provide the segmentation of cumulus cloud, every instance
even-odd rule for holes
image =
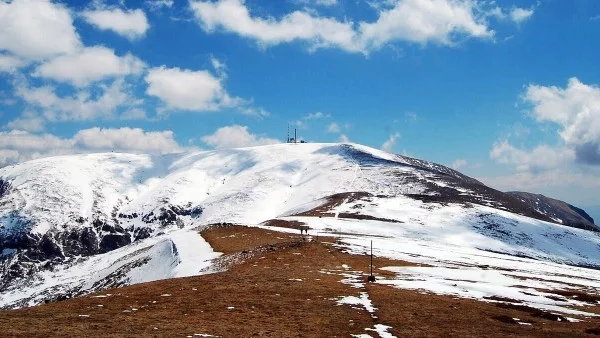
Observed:
[[[139,59],[129,53],[122,57],[117,56],[112,49],[100,46],[82,48],[78,53],[59,56],[40,65],[34,73],[34,76],[47,78],[70,83],[76,86],[84,86],[92,82],[110,78],[132,74],[138,74],[143,71],[145,64]]]
[[[349,138],[345,134],[341,134],[338,140],[341,143],[348,143],[350,142]]]
[[[38,60],[62,54],[74,52],[80,48],[81,44],[79,37],[73,25],[73,21],[69,10],[63,5],[46,0],[15,0],[10,2],[0,1],[0,51],[4,50],[13,55],[30,60]]]
[[[51,134],[45,134],[37,135],[25,131],[13,130],[6,132],[0,132],[0,149],[17,151],[21,150],[40,151],[52,149],[63,149],[72,147],[72,142],[69,140],[61,138]]]
[[[114,118],[121,112],[136,108],[141,104],[140,100],[135,97],[129,84],[123,78],[119,78],[108,84],[99,84],[89,88],[79,90],[71,95],[61,95],[57,93],[56,88],[51,86],[31,87],[26,83],[21,83],[16,86],[16,95],[20,97],[33,108],[42,111],[45,119],[51,121],[72,121],[70,120],[82,121],[86,120]]]
[[[527,86],[522,96],[523,101],[531,106],[530,115],[546,128],[550,125],[556,127],[558,143],[552,145],[542,144],[535,147],[517,147],[507,140],[496,141],[490,152],[490,157],[497,162],[514,166],[515,172],[505,176],[479,178],[486,183],[503,190],[529,190],[556,196],[575,202],[589,204],[589,198],[596,198],[600,182],[599,178],[600,170],[600,90],[598,86],[585,84],[575,78],[571,78],[566,87],[531,85]]]
[[[139,9],[131,10],[125,10],[118,8],[107,9],[101,8],[102,9],[87,10],[82,13],[82,15],[86,22],[102,30],[108,30],[132,40],[137,39],[145,35],[146,31],[150,28],[146,15],[143,10]]]
[[[235,148],[281,143],[281,140],[261,136],[250,133],[247,126],[235,125],[230,125],[218,129],[213,134],[202,137],[201,140],[208,145],[217,149],[230,148]]]
[[[11,129],[28,131],[31,132],[37,132],[42,131],[45,127],[45,119],[33,112],[28,110],[22,113],[21,116],[8,122],[7,127]]]
[[[0,54],[0,73],[4,72],[11,73],[17,70],[17,69],[25,64],[25,62],[19,58],[11,55],[6,55]]]
[[[126,127],[118,129],[100,128],[96,127],[94,128],[82,130],[76,133],[72,139],[76,147],[93,150],[100,149],[108,150],[109,149],[116,149],[120,151],[134,151],[149,152],[170,153],[180,151],[181,148],[175,140],[173,131],[145,131],[139,128],[128,128]]]
[[[531,106],[531,116],[540,123],[548,123],[557,127],[557,136],[559,143],[555,145],[542,144],[530,149],[516,147],[507,140],[496,141],[490,152],[490,158],[499,163],[514,165],[517,173],[543,174],[545,172],[556,171],[565,172],[565,176],[580,164],[584,164],[589,166],[600,165],[600,87],[583,83],[576,78],[570,78],[566,87],[546,86],[531,84],[527,86],[522,97],[523,101]]]
[[[381,148],[383,150],[387,152],[393,152],[397,142],[400,137],[400,134],[398,133],[393,133],[395,134],[391,134],[388,139],[384,142]]]
[[[532,8],[528,9],[524,8],[512,8],[509,15],[512,21],[516,23],[520,23],[527,20],[531,18],[531,17],[534,13],[534,9]]]
[[[186,69],[174,68],[168,68],[163,66],[150,69],[145,79],[148,84],[147,94],[158,98],[164,103],[167,110],[206,111],[216,111],[225,108],[237,107],[244,114],[264,116],[267,113],[259,108],[254,108],[250,107],[248,102],[239,98],[230,96],[225,89],[223,85],[223,77],[218,77],[205,70],[194,71]]]
[[[490,153],[490,157],[500,163],[508,164],[512,164],[516,166],[517,171],[522,172],[538,172],[549,169],[557,168],[569,163],[575,158],[575,154],[571,149],[565,148],[556,148],[545,145],[541,145],[529,150],[520,149],[513,146],[508,141],[504,140],[494,144]]]
[[[524,93],[523,98],[526,102],[532,105],[532,114],[538,121],[554,123],[560,128],[559,135],[569,149],[574,150],[577,161],[587,164],[600,164],[600,88],[596,85],[588,85],[583,83],[576,78],[571,78],[565,88],[553,86],[542,86],[534,84],[529,85]]]
[[[253,16],[243,0],[219,0],[215,2],[209,1],[190,1],[190,5],[198,22],[206,32],[212,32],[219,29],[252,39],[265,47],[293,41],[304,41],[314,49],[329,47],[339,48],[349,52],[358,52],[366,54],[397,41],[405,41],[424,45],[430,43],[453,46],[458,37],[467,37],[491,39],[495,32],[488,27],[483,13],[479,13],[476,3],[468,0],[399,0],[390,8],[381,9],[375,22],[362,22],[340,21],[334,18],[326,18],[303,11],[295,11],[280,18]]]
[[[19,130],[0,132],[0,166],[42,157],[67,154],[115,151],[121,152],[168,153],[179,152],[183,148],[175,141],[173,131],[146,131],[136,128],[128,128],[110,129],[92,128],[78,131],[72,138],[64,138],[51,134],[37,134]]]

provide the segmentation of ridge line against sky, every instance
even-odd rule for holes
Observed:
[[[289,0],[276,2],[253,0],[197,0],[95,1],[0,0],[0,165],[59,154],[105,151],[166,153],[197,149],[223,148],[275,143],[284,140],[288,123],[297,129],[304,140],[319,142],[355,142],[451,166],[498,189],[538,192],[584,206],[599,205],[600,166],[600,76],[597,64],[600,48],[591,40],[600,33],[600,4],[591,0],[574,2],[546,1],[440,0]]]

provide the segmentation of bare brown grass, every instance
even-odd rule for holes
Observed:
[[[390,331],[398,336],[434,337],[445,336],[565,336],[574,337],[594,334],[600,323],[591,319],[578,323],[558,322],[543,318],[533,317],[530,312],[508,307],[498,307],[496,304],[398,289],[378,284],[367,284],[362,288],[355,288],[341,282],[343,273],[353,272],[365,279],[369,269],[369,257],[365,255],[350,255],[340,250],[331,242],[304,242],[301,237],[263,229],[232,226],[214,228],[201,233],[214,248],[229,255],[246,252],[245,258],[223,273],[160,281],[117,289],[76,299],[24,309],[0,312],[1,336],[43,337],[52,336],[74,337],[89,336],[155,336],[159,337],[192,336],[197,333],[228,337],[347,337],[351,334],[369,333],[364,330],[380,323],[393,327]],[[359,296],[361,292],[366,292],[377,309],[373,316],[366,311],[345,305],[337,305],[336,300],[343,296]],[[409,263],[375,257],[374,262],[378,279],[387,278],[378,267],[410,265]],[[517,318],[534,325],[525,326],[511,322],[506,318]]]

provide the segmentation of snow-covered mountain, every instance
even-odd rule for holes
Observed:
[[[443,166],[354,144],[282,144],[248,148],[197,152],[159,156],[136,154],[97,154],[65,156],[39,159],[0,169],[0,306],[24,306],[121,285],[196,274],[212,271],[208,260],[217,256],[193,229],[224,222],[257,225],[275,218],[301,218],[317,214],[336,218],[378,220],[394,224],[400,232],[412,229],[435,241],[450,240],[453,229],[462,230],[464,245],[478,249],[588,266],[600,266],[600,254],[594,253],[600,243],[596,233],[552,224],[561,220],[540,211],[526,201],[490,188],[475,180]],[[425,229],[437,229],[436,237]],[[474,235],[479,241],[464,241]]]
[[[507,192],[511,195],[526,203],[531,205],[539,212],[549,217],[559,223],[574,227],[595,231],[598,231],[598,227],[594,223],[594,219],[588,215],[585,211],[581,209],[562,201],[558,200],[538,194],[534,194],[523,192]]]

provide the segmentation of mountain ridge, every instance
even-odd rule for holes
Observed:
[[[594,223],[594,219],[584,210],[566,202],[542,195],[525,192],[512,191],[507,193],[529,204],[534,205],[537,211],[548,216],[554,220],[566,225],[579,228],[596,231],[598,230],[598,226]]]
[[[148,252],[161,252],[154,264],[172,266],[153,278],[167,278],[200,273],[196,267],[178,268],[187,264],[179,249],[191,246],[178,233],[219,223],[258,225],[268,220],[283,217],[299,207],[342,193],[364,192],[372,196],[356,201],[344,199],[331,212],[336,220],[340,214],[350,218],[394,221],[404,216],[395,212],[385,216],[375,207],[393,200],[416,209],[446,210],[457,222],[462,218],[474,227],[470,230],[498,240],[513,243],[512,235],[501,228],[531,218],[543,226],[552,219],[519,199],[488,187],[476,180],[444,166],[355,144],[284,144],[157,156],[145,154],[108,153],[64,156],[34,160],[0,169],[0,291],[10,291],[16,304],[35,304],[45,300],[61,286],[47,284],[45,274],[68,282],[65,294],[83,294],[94,290],[99,280],[86,280],[83,270],[92,268],[106,271],[94,276],[112,276],[112,283],[126,284],[146,279],[136,279],[154,258]],[[538,250],[519,239],[516,245],[527,245],[522,250],[534,250],[536,255],[569,262],[546,249]],[[203,244],[198,244],[199,252],[187,251],[188,258],[213,252]],[[22,283],[36,285],[26,297],[19,296]],[[413,222],[425,224],[431,215],[419,213]],[[370,214],[361,214],[361,208],[374,209]],[[596,264],[583,259],[572,264]],[[357,209],[344,210],[351,204]],[[561,228],[549,227],[551,232]]]

